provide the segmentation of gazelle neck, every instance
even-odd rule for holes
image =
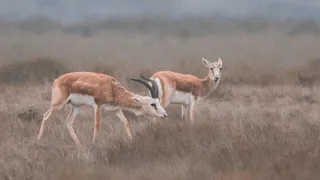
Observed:
[[[219,80],[216,82],[213,81],[210,77],[210,71],[207,76],[205,78],[201,79],[202,86],[201,91],[201,95],[200,95],[202,98],[203,99],[207,97],[218,85],[220,80]]]
[[[134,111],[135,112],[140,110],[142,105],[138,104],[132,100],[132,96],[133,97],[137,95],[133,93],[122,87],[117,87],[117,88],[114,92],[114,100],[115,106],[122,107],[120,108],[126,109],[130,111]]]

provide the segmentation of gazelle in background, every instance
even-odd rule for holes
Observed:
[[[145,114],[154,117],[162,118],[167,117],[167,113],[160,104],[159,100],[157,98],[135,94],[129,91],[125,88],[114,78],[104,74],[89,72],[73,72],[62,75],[53,82],[52,92],[51,107],[48,111],[44,113],[43,118],[37,140],[41,138],[45,129],[45,123],[53,112],[62,109],[65,104],[71,104],[71,110],[65,122],[69,132],[76,145],[81,146],[79,141],[74,131],[73,126],[74,121],[79,111],[79,106],[83,105],[92,107],[94,111],[94,131],[92,143],[94,143],[99,129],[100,118],[101,110],[103,109],[107,111],[115,111],[117,116],[123,122],[128,138],[132,140],[132,137],[127,120],[122,111],[123,109],[131,111],[137,115],[141,115]],[[149,84],[143,83],[148,88],[150,93],[154,95],[154,90]]]
[[[189,112],[190,121],[193,122],[194,118],[194,112],[197,101],[201,100],[207,97],[218,85],[220,81],[221,75],[222,65],[222,61],[220,57],[217,62],[210,62],[204,58],[202,58],[202,61],[209,71],[207,76],[205,78],[201,79],[193,75],[187,74],[181,74],[176,72],[168,71],[160,71],[153,74],[151,78],[146,78],[141,75],[140,76],[146,80],[149,81],[148,84],[152,85],[153,91],[156,95],[160,102],[162,107],[166,108],[170,104],[181,104],[181,118],[183,119],[187,118],[188,112]]]

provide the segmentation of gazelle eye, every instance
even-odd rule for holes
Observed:
[[[220,72],[222,69],[223,68],[220,68]]]
[[[209,69],[213,70],[213,68],[211,68]]]
[[[155,109],[156,111],[157,109],[157,107],[155,103],[151,104],[151,107],[152,105]]]

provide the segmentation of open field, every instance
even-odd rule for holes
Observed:
[[[227,180],[274,179],[284,180],[305,179],[319,179],[320,155],[320,110],[319,72],[320,64],[320,37],[317,31],[318,23],[310,21],[306,22],[276,21],[218,22],[206,20],[196,25],[193,21],[153,24],[139,22],[119,22],[84,24],[65,27],[60,24],[32,22],[1,22],[0,29],[0,95],[2,100],[0,104],[0,179],[161,179],[223,179]],[[141,73],[148,75],[163,69],[194,74],[203,78],[207,73],[205,66],[201,62],[202,55],[213,62],[222,56],[223,64],[223,72],[220,84],[208,99],[200,103],[197,107],[194,126],[180,119],[180,107],[173,105],[168,107],[169,120],[160,119],[155,127],[151,126],[151,118],[134,116],[130,113],[126,113],[133,135],[133,141],[128,141],[121,123],[114,114],[103,113],[100,131],[95,144],[90,144],[93,133],[93,117],[92,109],[84,107],[75,122],[75,130],[84,148],[81,152],[76,149],[64,123],[69,110],[67,106],[49,119],[44,137],[39,142],[35,142],[39,129],[42,115],[49,107],[52,80],[62,73],[79,70],[102,72],[115,76],[126,88],[145,95],[147,90],[127,79],[131,76],[137,76]],[[300,28],[307,26],[306,30]]]

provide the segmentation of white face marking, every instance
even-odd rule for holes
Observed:
[[[163,117],[167,116],[167,114],[163,107],[161,105],[159,100],[157,99],[153,99],[149,97],[146,98],[150,98],[150,101],[145,103],[145,104],[142,105],[142,111],[150,116],[157,117]]]
[[[156,117],[160,117],[162,118],[167,117],[167,114],[163,107],[161,106],[159,101],[158,99],[154,99],[148,96],[142,96],[136,95],[138,96],[133,97],[133,99],[136,103],[141,105],[141,110],[140,108],[141,113],[143,113],[150,116]]]
[[[162,85],[159,78],[149,78],[155,81],[158,87],[158,95],[159,97],[158,98],[161,104],[163,92]],[[152,86],[151,82],[148,82],[149,85]],[[150,90],[149,92],[149,96],[151,96]]]
[[[160,104],[162,99],[163,93],[163,91],[161,82],[159,78],[155,78],[155,82],[156,82],[159,89],[158,90],[159,97],[158,97],[160,102]]]
[[[193,98],[193,95],[190,93],[183,92],[179,91],[175,91],[171,99],[171,103],[174,104],[182,104],[189,105],[190,103],[190,99]]]
[[[216,68],[215,69],[214,74],[214,78],[215,78],[219,79],[220,77],[220,69]]]
[[[93,96],[78,94],[70,94],[68,98],[69,101],[70,99],[71,104],[77,105],[79,106],[81,105],[92,106],[92,107],[97,104],[95,102]]]

